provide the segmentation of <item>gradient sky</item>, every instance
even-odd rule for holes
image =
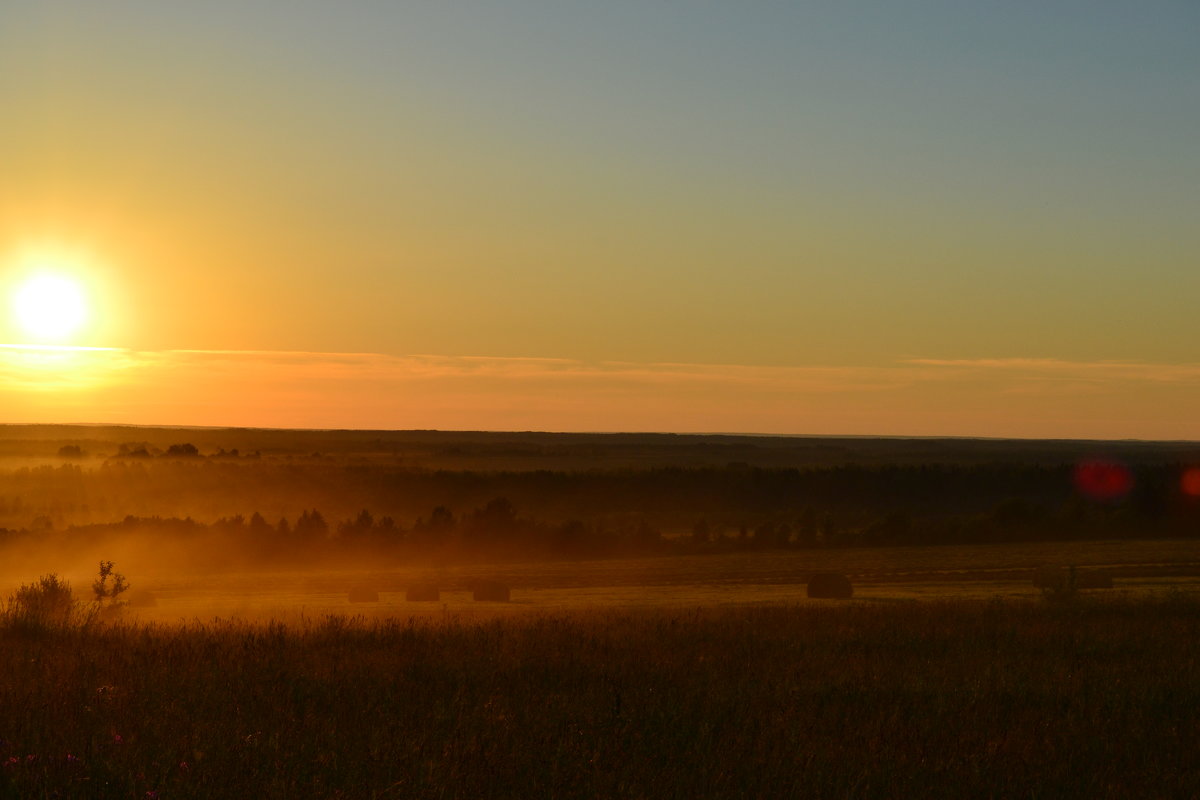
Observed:
[[[0,420],[339,427],[727,431],[865,434],[1200,438],[1200,339],[1195,310],[1200,281],[1200,4],[1193,2],[542,2],[4,2],[0,9],[0,290],[7,298],[37,257],[84,281],[94,309],[90,324],[67,344],[115,349],[67,353],[0,347]],[[29,344],[9,314],[0,318],[0,343]]]

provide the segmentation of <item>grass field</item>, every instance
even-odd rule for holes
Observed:
[[[192,798],[843,797],[1192,797],[1200,794],[1200,774],[1192,768],[1200,735],[1200,664],[1192,646],[1200,633],[1200,586],[1187,542],[1165,541],[839,550],[623,560],[211,575],[131,574],[133,586],[153,592],[157,606],[129,609],[116,623],[50,632],[0,626],[0,797]],[[1042,563],[1105,567],[1117,574],[1116,587],[1049,604],[1031,582],[1031,570]],[[813,570],[844,570],[856,579],[853,601],[808,600],[803,585]],[[512,585],[510,603],[474,602],[465,586],[484,576]],[[431,579],[444,589],[439,603],[406,602],[404,588]],[[380,602],[349,604],[348,587],[366,584],[380,591]]]
[[[1200,602],[1174,596],[1065,604],[969,601],[800,605],[682,610],[584,611],[476,621],[357,621],[334,616],[293,626],[234,623],[155,627],[125,625],[37,636],[4,633],[0,659],[0,794],[6,797],[408,797],[421,798],[612,797],[1193,797],[1200,793],[1200,773],[1194,769],[1199,724],[1200,668],[1193,646],[1200,631]]]

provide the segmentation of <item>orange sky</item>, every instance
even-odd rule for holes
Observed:
[[[909,360],[882,367],[785,367],[577,361],[562,359],[421,356],[255,351],[150,351],[56,349],[0,346],[0,378],[6,386],[11,422],[92,422],[330,428],[734,432],[840,434],[867,429],[880,434],[1071,438],[1200,439],[1200,423],[1178,424],[1189,418],[1200,383],[1200,365],[1181,367],[1132,363],[1035,360]]]

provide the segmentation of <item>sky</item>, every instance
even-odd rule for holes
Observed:
[[[5,0],[0,8],[0,399],[0,421],[266,426],[1200,439],[1200,337],[1194,310],[1200,283],[1200,6],[1194,2],[666,2],[212,2]],[[85,297],[86,317],[70,334],[40,334],[22,323],[21,286],[40,272],[66,276]]]

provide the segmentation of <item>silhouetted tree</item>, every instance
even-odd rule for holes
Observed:
[[[586,549],[593,535],[586,523],[577,519],[571,519],[555,527],[551,534],[551,546],[557,551],[564,554],[578,554]]]
[[[297,536],[307,540],[323,539],[328,533],[328,526],[324,518],[317,509],[302,512],[295,525],[294,529]]]
[[[238,514],[231,517],[218,519],[214,524],[215,528],[231,532],[239,532],[244,527],[245,519],[243,515]]]
[[[909,537],[912,525],[910,517],[906,514],[901,512],[892,512],[866,529],[863,533],[863,538],[865,542],[892,543],[903,541]]]
[[[638,545],[642,547],[648,547],[662,543],[661,532],[643,519],[639,521],[633,535],[633,541]]]
[[[146,444],[142,443],[131,443],[129,444],[121,444],[118,449],[117,457],[122,458],[149,458],[151,455]]]
[[[368,510],[364,509],[352,520],[345,521],[339,524],[338,529],[338,533],[340,537],[348,539],[362,539],[368,536],[374,526],[374,517]]]
[[[497,541],[510,538],[517,530],[517,514],[514,506],[507,498],[497,497],[492,500],[482,509],[477,509],[471,517],[467,532],[472,539]]]
[[[430,528],[437,530],[443,530],[455,527],[456,521],[454,515],[449,509],[444,506],[436,506],[431,513],[430,519],[428,524]]]

